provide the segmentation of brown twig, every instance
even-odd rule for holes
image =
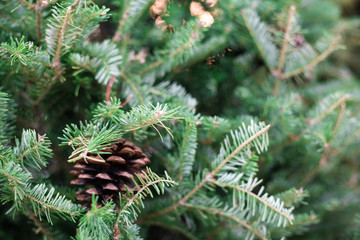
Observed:
[[[61,27],[60,33],[57,42],[58,42],[56,51],[54,59],[51,65],[55,68],[56,72],[56,76],[58,76],[60,75],[61,67],[60,56],[62,45],[63,40],[66,29],[70,16],[70,15],[72,12],[80,2],[80,0],[76,0],[73,4],[68,7],[67,9],[63,23]]]
[[[290,7],[289,11],[289,15],[287,20],[286,29],[283,39],[282,47],[277,70],[280,72],[282,72],[283,66],[284,66],[287,49],[288,43],[290,37],[291,25],[292,19],[294,15],[296,8],[294,5]]]
[[[285,61],[288,44],[288,43],[290,36],[292,18],[293,18],[296,8],[293,4],[289,10],[289,15],[287,21],[285,33],[283,39],[279,61],[277,70],[271,68],[271,72],[275,77],[275,84],[272,92],[275,97],[278,93],[278,89],[281,78],[280,77],[283,73],[283,69]]]
[[[116,79],[116,77],[112,76],[107,85],[106,92],[105,100],[109,103],[110,101],[110,97],[112,86]]]
[[[126,106],[127,103],[133,98],[133,94],[130,94],[122,104],[121,102],[121,106],[123,107]]]

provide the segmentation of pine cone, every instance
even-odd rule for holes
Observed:
[[[77,191],[77,200],[87,202],[82,206],[90,207],[92,195],[93,193],[99,197],[98,202],[99,205],[112,199],[119,207],[119,192],[125,194],[126,192],[125,184],[129,191],[136,190],[132,178],[134,177],[135,173],[141,176],[143,175],[142,171],[145,171],[145,168],[150,162],[149,158],[143,153],[141,149],[131,142],[124,139],[119,139],[103,151],[106,152],[110,152],[110,154],[101,154],[101,155],[89,153],[87,155],[86,162],[84,159],[78,160],[70,172],[76,179],[71,181],[71,184],[80,186],[84,186],[84,190]]]

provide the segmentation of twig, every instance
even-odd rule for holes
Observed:
[[[110,103],[108,102],[110,102],[110,97],[112,86],[116,79],[117,78],[113,76],[113,78],[112,76],[108,84],[107,83],[106,93],[106,97],[105,95],[106,102]]]
[[[130,94],[126,99],[125,102],[124,102],[120,104],[122,107],[126,106],[127,103],[132,99],[133,95],[134,94]]]
[[[63,40],[64,36],[68,21],[69,21],[70,15],[72,12],[80,2],[80,0],[76,0],[73,4],[68,7],[66,13],[63,24],[62,24],[60,32],[58,39],[58,42],[56,51],[54,59],[52,63],[52,68],[53,66],[56,70],[56,75],[59,75],[60,73],[60,68],[61,64],[60,60],[60,56],[62,45]]]
[[[289,12],[288,21],[287,19],[286,30],[283,39],[282,47],[277,70],[280,72],[282,72],[283,66],[284,66],[287,49],[288,43],[290,36],[291,25],[292,19],[294,15],[296,8],[293,4],[290,8]]]
[[[312,61],[306,65],[300,68],[294,70],[290,72],[282,74],[281,77],[283,79],[289,78],[299,74],[309,69],[311,69],[317,65],[327,57],[333,50],[337,44],[340,38],[340,36],[336,36],[332,42],[327,49],[316,58]]]
[[[278,67],[275,71],[275,69],[271,69],[271,73],[275,76],[275,84],[272,92],[275,97],[278,93],[278,89],[281,78],[280,77],[283,73],[283,69],[285,61],[288,44],[288,43],[290,36],[292,18],[293,18],[296,8],[293,4],[289,10],[289,15],[287,20],[286,29],[284,34],[282,46],[279,60]]]
[[[43,234],[44,235],[51,240],[55,240],[54,236],[44,227],[32,211],[26,206],[24,206],[24,207],[28,214],[30,219],[32,220],[34,224]]]

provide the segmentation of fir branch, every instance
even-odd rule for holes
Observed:
[[[76,236],[76,240],[92,240],[101,239],[103,240],[110,239],[110,237],[113,233],[111,227],[109,227],[113,225],[115,215],[114,206],[112,202],[105,202],[103,207],[98,207],[97,203],[98,201],[98,196],[93,195],[92,200],[91,209],[87,213],[83,215],[79,222],[79,227]]]
[[[186,130],[184,134],[181,144],[179,162],[179,171],[178,176],[179,182],[181,182],[183,178],[187,178],[190,176],[193,165],[193,163],[195,160],[195,156],[197,145],[197,129],[195,124],[193,123],[188,123],[187,121],[186,126]]]
[[[43,214],[47,217],[48,222],[52,224],[51,216],[50,215],[51,211],[57,212],[59,216],[67,218],[74,221],[74,216],[78,216],[80,213],[80,209],[79,205],[73,204],[70,200],[66,200],[64,195],[63,197],[58,193],[55,194],[55,188],[51,187],[52,188],[48,188],[43,184],[38,184],[31,188],[31,185],[27,185],[25,189],[32,189],[27,193],[26,191],[24,194],[25,197],[29,199],[33,206],[34,213],[41,220]]]
[[[257,132],[245,141],[239,146],[230,154],[217,166],[215,170],[212,171],[212,176],[215,176],[218,171],[220,171],[220,169],[232,159],[244,148],[259,137],[268,131],[270,127],[270,125],[267,125],[267,126],[263,128],[259,131]]]
[[[151,104],[151,108],[144,105],[141,105],[137,107],[132,108],[131,111],[127,113],[119,119],[119,124],[123,125],[126,132],[139,130],[138,129],[150,126],[154,128],[157,131],[156,125],[163,128],[172,136],[170,129],[163,124],[163,121],[173,120],[174,119],[179,119],[175,115],[178,109],[177,108],[169,110],[166,104],[165,105],[157,104],[156,106],[152,106]]]
[[[229,184],[228,184],[214,180],[210,180],[209,183],[213,183],[219,186],[228,188],[233,189],[240,192],[243,192],[260,202],[265,206],[283,217],[289,222],[291,222],[294,220],[294,216],[290,214],[290,213],[292,209],[290,209],[290,211],[278,206],[275,206],[279,204],[276,203],[276,201],[269,198],[264,195],[263,197],[260,197],[260,194],[256,194],[247,189],[243,187],[236,186]],[[264,208],[264,214],[263,212],[262,218],[264,218],[266,210]],[[250,203],[247,204],[251,205]],[[251,182],[251,180],[248,181]]]
[[[141,76],[155,68],[159,66],[168,60],[168,58],[172,58],[181,53],[186,49],[192,46],[193,44],[193,40],[190,38],[188,42],[187,42],[183,45],[178,48],[174,51],[170,53],[167,57],[159,60],[153,63],[146,68],[140,71],[137,75]]]
[[[30,179],[32,179],[32,175],[28,172],[23,170],[20,165],[10,160],[7,164],[0,167],[0,173],[6,178],[0,177],[0,181],[6,183],[2,184],[1,191],[6,192],[6,193],[1,195],[2,201],[5,202],[13,201],[18,208],[21,204],[24,198],[26,190],[26,186],[27,186]],[[11,196],[9,195],[11,190]]]
[[[112,39],[116,42],[120,41],[122,38],[131,28],[148,8],[153,1],[151,0],[132,0],[130,1],[125,3],[124,9],[123,11],[122,18],[119,20],[118,27]]]
[[[280,56],[278,64],[278,69],[277,67],[278,72],[282,72],[283,67],[285,62],[286,53],[287,51],[288,43],[290,36],[291,27],[292,19],[294,15],[296,8],[293,4],[290,8],[287,22],[286,27],[285,33],[283,38],[282,47],[280,52]]]
[[[119,228],[118,226],[119,222],[123,227],[129,226],[136,220],[137,216],[140,211],[139,206],[144,207],[143,199],[149,194],[153,198],[153,194],[150,187],[153,187],[158,195],[164,194],[165,190],[165,186],[172,186],[178,184],[170,178],[166,172],[165,173],[166,178],[162,178],[153,172],[152,172],[150,168],[147,168],[146,171],[142,171],[142,176],[135,174],[136,178],[132,178],[135,185],[136,193],[132,192],[127,189],[127,198],[121,198],[120,206],[120,210],[116,221],[114,225],[115,230]],[[114,239],[118,239],[120,232],[118,235],[113,237]]]
[[[278,50],[272,41],[268,28],[266,24],[260,21],[260,18],[254,10],[250,9],[241,10],[241,14],[244,20],[246,26],[250,34],[254,40],[257,48],[262,58],[265,62],[269,69],[274,68],[278,58]]]
[[[282,79],[285,79],[298,75],[303,72],[313,68],[321,62],[328,56],[332,53],[334,49],[337,45],[340,38],[340,36],[336,36],[332,42],[327,49],[314,59],[314,60],[302,67],[294,70],[290,72],[284,73],[281,76]]]
[[[288,44],[288,43],[290,36],[291,27],[292,19],[293,19],[296,8],[293,4],[289,10],[288,20],[287,21],[285,33],[283,37],[282,48],[281,46],[280,57],[278,62],[278,66],[277,70],[273,69],[271,69],[271,73],[275,76],[275,84],[272,93],[276,96],[278,92],[279,83],[281,79],[282,78],[278,78],[283,74],[283,69],[285,61]]]
[[[308,121],[309,125],[313,125],[319,122],[320,121],[332,112],[338,107],[345,103],[345,102],[349,100],[350,96],[349,95],[345,95],[342,97],[337,101],[329,107],[319,115],[315,118],[309,119]]]
[[[201,210],[209,213],[227,218],[235,222],[244,227],[259,238],[263,240],[267,240],[267,238],[256,229],[252,227],[252,226],[248,224],[243,220],[236,217],[226,212],[216,208],[206,207],[197,205],[193,205],[186,203],[182,206],[189,208],[195,209],[197,210]]]
[[[162,179],[157,176],[154,178],[158,178],[159,179],[147,181],[145,185],[141,186],[141,188],[137,190],[135,194],[131,197],[121,209],[121,211],[120,211],[116,222],[119,222],[121,218],[125,215],[128,210],[128,208],[131,208],[134,203],[139,205],[139,200],[143,199],[145,195],[144,192],[148,192],[150,195],[151,191],[150,192],[149,187],[154,186],[155,189],[158,189],[157,186],[166,186],[163,184],[172,185],[176,185],[177,183],[169,178],[167,179]],[[154,173],[149,173],[144,176],[148,176]],[[137,175],[138,179],[142,179],[139,175],[138,177]],[[159,193],[160,195],[160,191],[156,191]],[[162,189],[162,194],[164,190]]]
[[[189,198],[193,196],[195,194],[207,184],[214,179],[214,177],[218,171],[220,171],[223,166],[229,161],[244,148],[248,146],[251,142],[256,140],[259,137],[264,134],[269,130],[270,126],[271,125],[267,125],[255,133],[251,136],[248,137],[246,141],[245,141],[231,153],[212,171],[206,174],[205,178],[203,178],[201,182],[195,186],[192,190],[177,202],[170,206],[164,209],[154,213],[148,215],[143,217],[140,221],[141,222],[145,221],[152,218],[166,214],[173,211],[179,207],[183,206]]]
[[[64,17],[64,20],[61,26],[59,35],[57,41],[57,45],[55,54],[53,62],[52,61],[52,66],[58,69],[60,64],[60,56],[62,45],[63,40],[65,32],[70,16],[70,15],[80,2],[80,0],[75,0],[74,3],[67,8],[66,13]]]
[[[17,161],[29,166],[33,168],[41,169],[41,166],[46,166],[47,162],[46,158],[52,157],[52,151],[50,147],[51,143],[46,136],[42,136],[38,134],[33,130],[24,130],[22,134],[21,141],[15,139],[16,145],[14,149],[14,153],[17,157]],[[32,161],[25,161],[24,158]]]

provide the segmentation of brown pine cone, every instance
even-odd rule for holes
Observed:
[[[141,176],[144,174],[141,172],[146,170],[146,165],[150,164],[150,161],[146,154],[143,153],[141,149],[131,142],[124,139],[119,139],[107,148],[102,151],[111,153],[109,154],[96,154],[88,153],[87,158],[78,160],[70,172],[76,179],[72,180],[71,184],[80,186],[84,186],[82,190],[76,192],[77,194],[77,200],[87,202],[82,206],[90,207],[92,194],[99,196],[98,203],[100,205],[112,199],[119,207],[119,193],[125,194],[126,190],[125,186],[131,191],[136,190],[132,179],[135,175],[135,173]]]

